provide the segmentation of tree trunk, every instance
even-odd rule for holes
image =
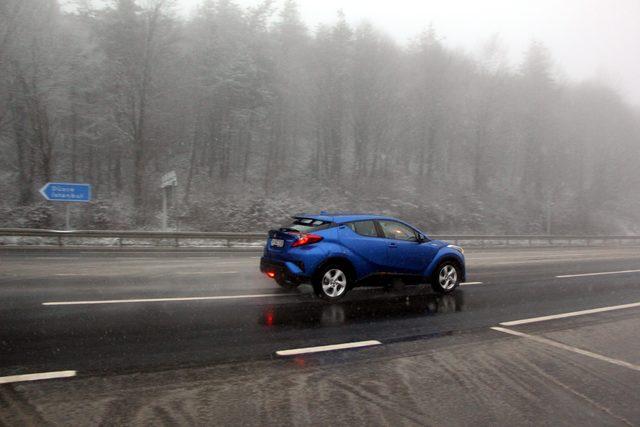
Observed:
[[[146,151],[145,130],[147,110],[148,94],[150,88],[152,77],[151,75],[152,67],[153,45],[162,3],[161,1],[155,7],[149,20],[149,25],[145,42],[145,48],[142,72],[142,78],[137,97],[138,105],[138,113],[135,120],[133,143],[134,149],[134,183],[133,187],[134,193],[134,203],[136,210],[136,223],[141,224],[144,220],[146,216],[146,209],[144,197],[144,190],[143,186],[144,182],[146,161]]]
[[[31,148],[28,143],[26,131],[26,113],[24,107],[15,99],[13,103],[12,113],[14,117],[13,122],[13,128],[16,146],[18,173],[19,204],[24,206],[33,202],[33,196],[34,190],[33,186],[34,182],[33,165],[34,161]]]

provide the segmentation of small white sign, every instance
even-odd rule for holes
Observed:
[[[176,186],[177,184],[177,176],[174,170],[165,174],[161,177],[161,188],[165,188],[171,186]]]

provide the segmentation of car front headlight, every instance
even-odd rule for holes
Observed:
[[[462,247],[456,245],[450,244],[446,246],[449,248],[451,248],[458,251],[462,254],[464,254],[464,251]]]

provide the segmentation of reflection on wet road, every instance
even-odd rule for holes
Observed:
[[[379,298],[350,301],[334,304],[329,304],[319,301],[302,305],[297,304],[293,305],[270,305],[265,307],[259,321],[261,325],[272,327],[295,327],[299,328],[337,326],[366,322],[371,322],[387,320],[426,317],[441,314],[457,312],[463,310],[464,292],[460,291],[447,295],[438,295],[431,293],[426,293],[419,295],[396,295]]]

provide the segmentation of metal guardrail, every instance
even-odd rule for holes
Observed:
[[[550,245],[557,243],[564,243],[571,245],[576,242],[584,242],[584,245],[589,246],[595,242],[601,242],[614,243],[622,246],[623,242],[632,242],[640,245],[640,236],[618,235],[445,235],[431,236],[430,237],[453,242],[454,244],[458,244],[462,241],[472,241],[480,244],[483,248],[486,242],[502,242],[508,247],[511,242],[525,242],[532,247],[534,242],[544,242]]]
[[[84,246],[73,244],[73,240],[82,239],[115,239],[115,247],[136,246],[136,243],[128,243],[127,240],[139,239],[160,241],[164,246],[181,247],[181,241],[189,240],[210,241],[224,241],[224,246],[231,247],[233,242],[260,242],[266,239],[267,232],[204,232],[186,231],[174,232],[117,230],[76,230],[70,231],[18,228],[0,228],[0,246],[6,246],[18,244],[5,242],[1,237],[29,237],[52,238],[56,246]],[[465,244],[484,247],[489,246],[509,246],[513,244],[532,246],[543,244],[551,245],[561,243],[569,245],[577,244],[589,246],[594,243],[619,245],[632,243],[640,245],[640,236],[610,235],[606,236],[602,235],[448,235],[430,235],[431,238],[449,241],[455,244]],[[44,245],[52,245],[51,242]]]
[[[64,246],[65,240],[80,238],[109,238],[116,239],[117,246],[121,247],[126,245],[122,240],[131,239],[138,239],[167,240],[172,241],[174,247],[180,247],[180,240],[190,239],[193,240],[221,240],[226,242],[226,246],[231,246],[231,241],[241,241],[262,240],[266,239],[266,233],[255,232],[251,233],[227,232],[191,232],[187,231],[181,232],[143,231],[119,230],[74,230],[70,231],[37,229],[15,228],[0,228],[0,236],[25,237],[34,237],[55,238],[58,246]]]

